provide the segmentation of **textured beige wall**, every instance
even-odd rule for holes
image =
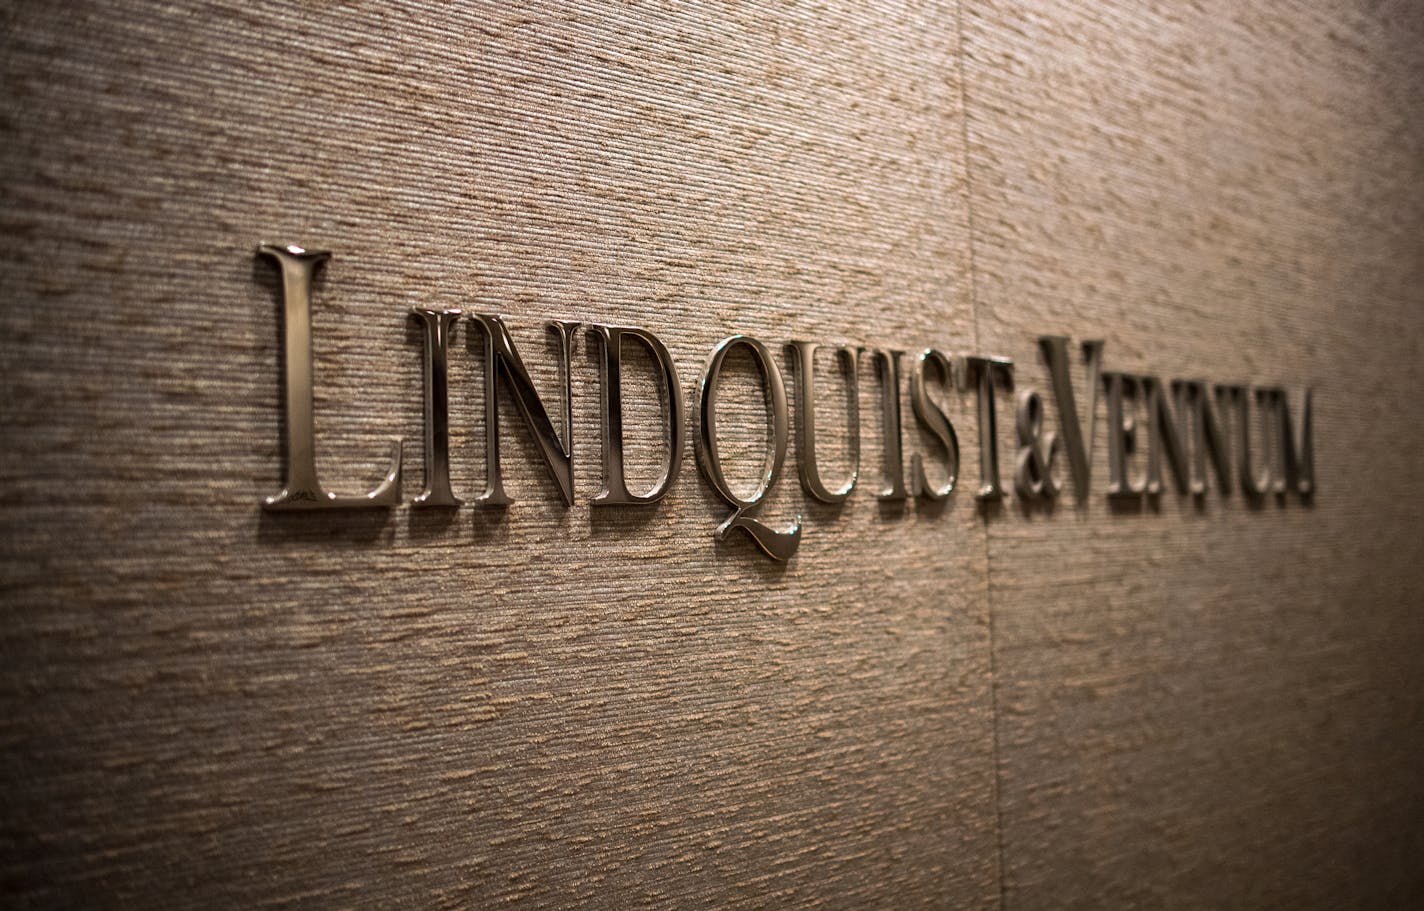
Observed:
[[[1424,10],[1402,3],[1313,10],[1286,4],[1011,4],[964,0],[909,8],[541,5],[8,4],[2,12],[4,252],[0,677],[0,886],[18,906],[362,905],[567,907],[1398,906],[1423,900],[1424,550],[1419,528],[1424,366]],[[562,510],[518,428],[508,433],[509,514],[271,516],[256,507],[281,482],[277,283],[251,250],[262,239],[334,250],[316,293],[319,454],[331,488],[353,492],[374,484],[391,437],[407,439],[407,495],[420,489],[420,351],[405,310],[431,304],[505,312],[547,385],[537,321],[550,316],[646,326],[668,341],[689,389],[711,345],[728,333],[1008,354],[1023,385],[1048,390],[1032,340],[1043,331],[1106,339],[1109,368],[1315,388],[1318,494],[1312,506],[1169,496],[1138,514],[1108,509],[1103,437],[1086,508],[978,510],[972,401],[956,401],[965,484],[945,509],[877,505],[864,489],[842,510],[811,503],[784,480],[766,514],[808,522],[799,554],[778,568],[741,540],[712,541],[724,512],[687,457],[677,490],[657,509],[597,512],[596,373],[580,344],[574,368],[578,505]],[[452,380],[456,488],[473,497],[482,477],[481,389],[462,332]],[[757,399],[746,382],[729,390],[731,413],[757,419]],[[751,428],[731,440],[745,480],[759,439]],[[866,483],[880,470],[867,413]],[[831,384],[824,409],[834,436],[841,397]]]
[[[1424,375],[1424,138],[1419,97],[1424,60],[1424,7],[1309,11],[1290,3],[1037,6],[965,3],[964,32],[976,298],[982,345],[1009,353],[1047,382],[1031,342],[1036,329],[1106,339],[1109,365],[1152,373],[1315,387],[1318,494],[1311,509],[1208,496],[1202,508],[1169,494],[1158,512],[1114,515],[1100,497],[1087,508],[988,524],[1005,901],[1009,907],[1193,906],[1398,907],[1423,901],[1424,781],[1418,759],[1424,689],[1419,387]],[[1108,470],[1100,441],[1096,480]]]

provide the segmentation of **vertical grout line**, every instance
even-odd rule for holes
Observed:
[[[983,525],[982,538],[985,573],[985,594],[988,623],[990,692],[991,698],[991,786],[995,817],[996,864],[998,888],[998,906],[1002,911],[1006,903],[1006,877],[1004,859],[1004,834],[1001,792],[998,694],[999,684],[996,662],[992,565],[989,544],[989,525],[986,517]],[[975,253],[976,234],[973,195],[972,158],[968,125],[967,81],[965,67],[965,36],[963,6],[966,0],[954,0],[956,13],[958,81],[962,145],[965,171],[965,201],[967,218],[972,341],[972,351],[981,351],[979,324],[979,297],[977,287],[977,259]]]

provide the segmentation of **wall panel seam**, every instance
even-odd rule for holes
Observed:
[[[995,849],[995,876],[998,886],[998,904],[1001,909],[1005,906],[1004,832],[1000,780],[1000,763],[998,687],[995,647],[993,574],[988,538],[988,525],[986,521],[979,526],[985,569],[985,609],[988,625],[988,663],[990,679],[991,743],[991,797],[994,809]],[[973,198],[973,171],[971,162],[967,78],[964,61],[966,57],[963,0],[954,0],[955,18],[961,138],[964,166],[964,202],[966,209],[967,242],[972,350],[980,351],[979,316],[979,299],[977,291],[976,227]]]

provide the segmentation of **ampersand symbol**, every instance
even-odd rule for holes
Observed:
[[[1036,392],[1026,391],[1019,394],[1016,421],[1016,427],[1020,445],[1016,460],[1015,477],[1015,488],[1019,497],[1026,500],[1055,498],[1061,491],[1063,482],[1054,473],[1055,462],[1062,449],[1062,444],[1056,433],[1043,434],[1044,408],[1042,397]]]

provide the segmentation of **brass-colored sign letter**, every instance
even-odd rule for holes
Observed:
[[[308,251],[296,246],[279,246],[264,244],[258,247],[258,255],[275,260],[280,270],[283,286],[285,365],[286,447],[287,461],[285,487],[262,503],[267,510],[284,511],[397,506],[400,500],[402,457],[402,440],[393,442],[390,468],[377,488],[362,496],[341,496],[325,491],[318,478],[315,462],[314,389],[311,319],[311,286],[316,269],[331,257],[327,251]]]
[[[412,501],[413,507],[459,507],[462,502],[451,490],[449,466],[448,359],[449,342],[454,325],[462,313],[459,309],[437,310],[412,307],[412,316],[420,321],[424,330],[423,349],[423,370],[425,409],[424,444],[425,490]]]
[[[956,387],[953,363],[944,353],[935,349],[925,349],[916,357],[911,380],[911,403],[914,414],[921,427],[936,439],[945,452],[947,479],[943,485],[936,487],[931,484],[926,473],[924,455],[918,452],[912,455],[911,478],[912,489],[916,495],[932,500],[944,500],[953,491],[957,482],[960,459],[958,438],[953,425],[944,411],[929,395],[927,374],[932,365],[938,373],[942,386],[949,391]]]
[[[964,381],[976,383],[978,426],[980,445],[980,487],[976,494],[979,500],[999,500],[1004,494],[999,467],[997,431],[996,393],[1000,387],[996,379],[1002,376],[1005,388],[1013,388],[1013,361],[1006,358],[971,356],[965,359]]]
[[[848,426],[851,468],[848,479],[837,489],[831,490],[822,478],[816,451],[817,428],[816,415],[816,387],[814,377],[815,354],[823,346],[813,342],[793,341],[785,346],[791,357],[796,391],[795,402],[796,417],[795,426],[796,443],[799,456],[799,474],[803,488],[812,496],[825,503],[838,504],[847,499],[857,483],[860,460],[859,397],[858,384],[858,349],[841,345],[836,349],[847,383]]]
[[[591,335],[600,341],[601,368],[602,442],[604,472],[603,489],[590,501],[595,505],[651,504],[662,498],[674,484],[679,474],[686,441],[683,397],[675,365],[667,347],[653,334],[642,329],[594,324],[588,327]],[[647,349],[657,365],[661,381],[660,391],[665,404],[669,435],[668,461],[663,475],[647,493],[635,494],[628,490],[624,464],[622,364],[622,342],[625,337],[634,339]]]
[[[486,434],[487,489],[474,501],[478,506],[505,507],[513,502],[504,489],[500,459],[498,410],[501,379],[507,383],[519,412],[531,433],[564,505],[571,506],[574,498],[572,456],[573,434],[570,362],[572,332],[579,324],[552,320],[546,326],[559,343],[563,384],[563,416],[567,443],[561,440],[503,321],[498,315],[471,314],[469,319],[483,330]]]
[[[717,538],[724,538],[734,529],[742,529],[771,559],[787,561],[798,548],[801,535],[801,520],[799,515],[791,529],[784,531],[775,530],[748,515],[764,498],[775,482],[784,463],[789,435],[789,418],[786,391],[781,373],[768,349],[762,342],[744,335],[734,335],[719,343],[714,349],[704,371],[700,388],[698,455],[702,471],[713,488],[735,511],[717,528]],[[717,442],[717,424],[718,380],[727,354],[738,345],[750,349],[761,375],[772,424],[772,445],[764,464],[758,488],[749,496],[741,497],[732,490],[723,472]]]

